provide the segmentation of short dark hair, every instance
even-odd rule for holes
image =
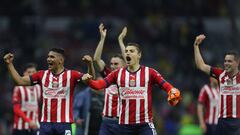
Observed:
[[[129,43],[125,46],[127,47],[128,46],[132,46],[136,47],[136,48],[138,52],[138,53],[142,53],[142,51],[139,44],[135,43]]]
[[[33,68],[37,69],[37,65],[34,63],[28,63],[23,67],[23,71],[25,71],[29,68]]]
[[[118,54],[115,54],[111,57],[113,58],[114,57],[119,58],[123,60],[124,60],[124,59],[122,55],[117,53]]]
[[[65,58],[65,50],[62,48],[52,48],[48,51],[52,51],[60,54]]]
[[[226,52],[224,56],[229,55],[233,55],[235,60],[238,61],[239,59],[239,53],[237,51],[231,50],[227,52]]]

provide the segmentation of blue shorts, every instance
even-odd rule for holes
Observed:
[[[38,132],[40,131],[34,130],[23,130],[13,129],[12,135],[38,135]]]
[[[40,125],[40,135],[72,135],[71,124],[72,123],[57,123],[45,122],[41,122]]]
[[[207,129],[206,133],[203,135],[218,135],[216,133],[216,129],[217,125],[211,124],[206,123]]]
[[[219,117],[217,126],[216,131],[216,135],[240,135],[240,119],[236,118],[220,118]]]
[[[120,129],[118,128],[120,128],[118,123],[118,119],[117,118],[113,118],[103,117],[103,118],[100,129],[99,134],[100,135],[123,135],[120,133]]]
[[[145,123],[141,124],[136,124],[124,125],[120,125],[120,130],[122,135],[157,135],[157,132],[156,131],[153,123]]]

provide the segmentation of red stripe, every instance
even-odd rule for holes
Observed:
[[[148,95],[147,93],[148,97],[148,104],[147,102],[148,106],[148,114],[149,116],[148,117],[150,122],[152,122],[152,86],[148,86],[148,90],[147,88],[148,92]]]
[[[227,100],[226,98],[227,102],[226,100],[227,104],[227,110],[226,108],[227,112],[227,117],[232,117],[232,96],[231,95],[227,95]]]
[[[122,73],[120,79],[120,81],[121,87],[125,87],[125,80],[126,72],[126,68],[123,68]]]
[[[120,124],[124,124],[125,122],[125,116],[126,104],[126,100],[122,100],[122,110],[120,116],[121,114]]]
[[[74,90],[76,83],[75,84],[75,79],[80,79],[78,78],[73,79],[74,76],[72,71],[71,70],[71,75],[69,76],[70,78],[70,92],[69,99],[70,97],[69,101],[70,99],[69,105],[70,103],[70,108],[68,109],[71,109],[67,111],[69,111],[69,121],[72,122],[73,122],[73,110],[72,112],[73,106],[73,98]]]
[[[50,79],[49,81],[50,71],[48,69],[47,73],[44,84],[42,84],[46,87],[48,87],[49,83]]]
[[[44,99],[44,107],[45,105],[44,110],[44,120],[42,121],[46,122],[47,120],[47,99]]]
[[[220,98],[221,102],[221,105],[219,110],[220,112],[220,116],[222,119],[223,115],[223,103],[224,105],[223,98],[225,96],[222,95],[220,96],[221,100]]]
[[[237,114],[237,118],[240,118],[240,95],[237,95],[236,98],[237,102],[236,100],[236,108]]]
[[[25,99],[22,99],[26,102],[28,102],[29,98],[28,96],[27,89],[26,87],[23,87],[24,91]]]
[[[136,100],[134,99],[130,99],[129,102],[129,124],[133,124],[136,123]]]
[[[107,95],[106,106],[105,115],[108,116],[109,104],[109,95],[107,93],[106,97]]]
[[[56,99],[51,99],[51,108],[50,109],[51,113],[50,117],[51,116],[50,120],[52,121],[50,122],[56,122],[57,120],[57,104],[58,100]]]
[[[66,121],[65,117],[66,111],[65,113],[66,100],[67,99],[62,99],[62,103],[61,114],[61,122],[65,122]]]
[[[212,113],[213,117],[213,118],[210,122],[210,124],[214,124],[216,115],[217,115],[216,112],[216,107],[213,107],[213,115]]]
[[[145,113],[141,113],[144,112],[145,109],[143,108],[145,108],[144,99],[140,99],[140,123],[144,123],[145,121]]]
[[[140,76],[140,86],[143,87],[145,86],[145,67],[143,67],[142,69],[141,67]]]
[[[118,101],[118,96],[113,96],[112,103],[112,115],[113,117],[117,117]]]

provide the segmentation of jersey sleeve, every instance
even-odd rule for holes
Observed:
[[[41,81],[42,77],[44,73],[44,72],[45,71],[42,70],[38,71],[38,72],[33,74],[33,75],[30,76],[30,80],[32,85],[39,84]]]
[[[202,87],[199,94],[198,98],[198,102],[202,104],[204,104],[207,98],[207,94],[205,89],[206,88]]]
[[[171,90],[173,87],[172,85],[165,80],[159,72],[155,70],[150,68],[150,72],[149,70],[150,76],[150,80],[151,80],[153,84],[157,84],[160,88],[167,92]]]
[[[119,69],[116,70],[107,75],[104,79],[107,85],[107,87],[111,85],[112,84],[116,84],[117,76],[117,75],[119,71]]]
[[[77,83],[81,81],[81,78],[83,75],[84,74],[78,71],[72,70],[71,74],[72,72],[72,76],[73,78],[75,83]]]
[[[19,87],[15,87],[14,89],[12,98],[13,104],[21,104],[21,95]]]
[[[218,79],[220,75],[223,71],[222,69],[214,67],[211,67],[210,72],[210,76],[215,78]]]

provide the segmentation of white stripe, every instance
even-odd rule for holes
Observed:
[[[18,122],[18,128],[20,131],[23,127],[22,126],[23,121],[21,117],[19,117]]]
[[[236,107],[237,109],[237,102],[236,104],[237,98],[236,100],[237,95],[232,95],[232,117],[235,118],[237,117],[237,112]],[[236,75],[233,79],[233,85],[236,85],[237,84]]]
[[[145,114],[145,122],[149,122],[148,106],[148,97],[147,95],[145,100],[144,100]],[[149,68],[147,67],[145,67],[145,87],[147,91],[148,94],[148,88],[149,74]]]
[[[43,75],[42,82],[42,94],[44,95],[45,90],[46,90],[44,86],[45,84],[46,78],[48,71],[47,69],[46,72],[45,70]],[[45,104],[45,100],[43,97],[42,102],[43,102],[42,109],[42,113],[41,122],[45,121],[44,120],[44,117],[46,117],[44,114],[44,110],[46,106]]]
[[[129,99],[124,100],[126,101],[125,114],[125,120],[124,124],[128,124],[129,120]],[[126,69],[125,74],[125,87],[129,87],[129,73]]]
[[[51,99],[47,98],[47,122],[50,122],[51,118],[50,120],[51,116]]]
[[[104,117],[106,114],[107,102],[106,103],[107,99],[107,95],[108,97],[107,90],[105,88],[105,92],[104,103],[103,113]]]
[[[136,99],[136,123],[140,123],[140,99]],[[136,74],[136,87],[141,87],[140,84],[140,80],[141,82],[140,76],[141,70],[139,70]]]
[[[20,89],[22,103],[21,106],[21,111],[22,109],[22,105],[25,104],[25,99],[24,88],[21,86],[19,86],[19,91]],[[23,129],[23,121],[21,117],[19,117],[18,122],[18,129]]]
[[[236,96],[238,95],[232,95],[232,117],[235,118],[236,118],[237,114],[236,116]]]
[[[65,119],[66,121],[64,122],[70,122],[70,118],[69,120],[70,116],[69,112],[70,110],[70,84],[71,72],[69,69],[67,72],[67,82],[66,87],[67,89],[66,94],[67,92],[66,99],[65,114]]]
[[[109,95],[108,104],[108,116],[112,116],[112,100],[113,96],[111,94],[107,94]]]
[[[25,122],[25,129],[28,129],[29,127],[29,123],[27,122]],[[27,111],[26,116],[28,119],[30,116],[30,111]]]
[[[119,120],[120,118],[119,122],[120,124],[120,121],[122,118],[121,119],[122,115],[122,100],[120,98],[122,97],[120,96],[121,94],[120,88],[119,90],[118,88],[119,94],[119,118],[120,116]],[[122,69],[124,68],[120,68],[118,74],[117,83],[119,88],[121,87],[121,81]]]
[[[226,99],[227,101],[226,97],[228,97],[226,95],[222,95],[223,97],[223,109],[222,107],[223,111],[223,118],[226,118],[227,116],[227,112],[226,109],[227,111],[226,106],[227,108]]]
[[[61,114],[62,114],[61,110],[62,98],[57,98],[58,102],[57,100],[57,113],[56,111],[57,115],[57,122],[61,122]],[[59,83],[58,81],[59,86],[57,87],[62,88],[63,82],[62,84],[63,80],[63,74],[64,74],[66,73],[62,73],[59,77],[59,81],[58,79]]]
[[[206,86],[204,87],[206,90],[207,94],[209,98],[209,104],[210,104],[209,108],[210,106],[209,110],[210,108],[209,112],[209,116],[208,123],[211,124],[213,123],[213,111],[214,103],[212,102],[213,98],[213,96],[211,92],[211,90],[208,85],[204,85]]]
[[[215,113],[214,124],[217,124],[218,120],[219,109],[217,108],[219,108],[218,104],[219,106],[219,98],[220,100],[219,96],[220,96],[218,92],[219,92],[219,89],[217,88],[212,88],[213,93],[216,101],[218,103],[215,104],[215,108],[216,112]]]

